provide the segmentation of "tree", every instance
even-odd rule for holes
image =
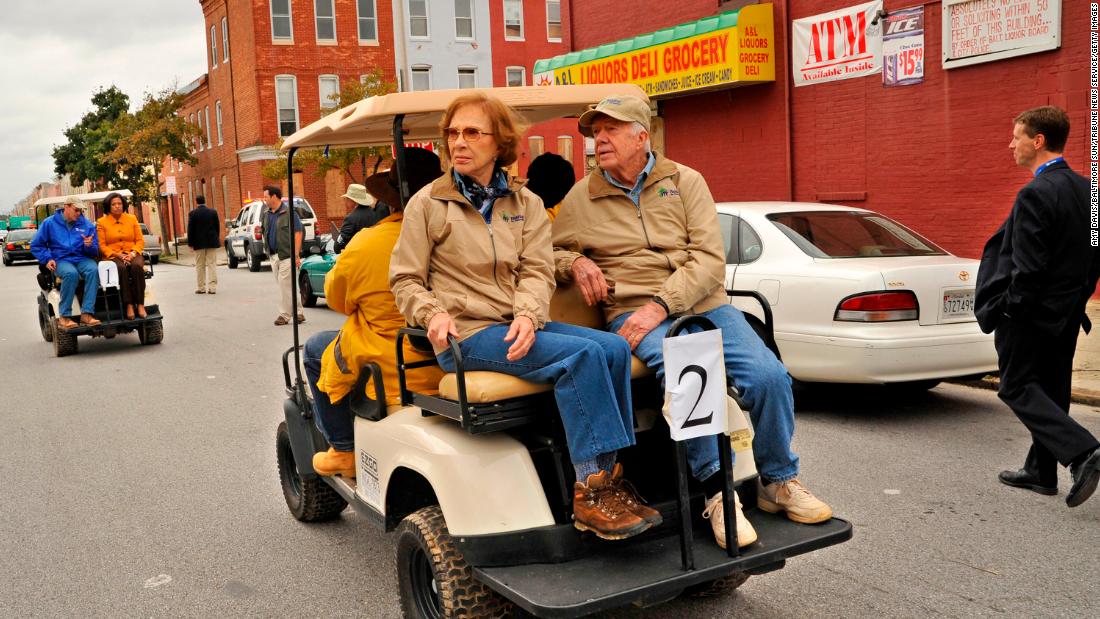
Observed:
[[[368,176],[376,171],[383,161],[389,158],[391,149],[382,147],[352,148],[330,149],[326,155],[324,151],[313,149],[298,151],[295,156],[295,170],[310,169],[315,176],[322,178],[331,170],[341,170],[352,182],[362,184]],[[322,109],[322,117],[332,113],[341,108],[370,97],[382,95],[396,91],[396,84],[385,80],[381,70],[376,69],[359,81],[353,81],[345,83],[338,94],[330,98],[336,106]],[[287,178],[286,154],[280,152],[276,159],[268,161],[262,168],[263,177],[280,180]],[[276,148],[281,147],[281,139]]]
[[[90,100],[96,108],[85,114],[80,122],[64,131],[67,143],[54,148],[52,152],[55,164],[55,173],[59,176],[71,174],[74,185],[90,181],[97,190],[125,185],[125,181],[115,166],[105,161],[105,156],[116,148],[116,139],[111,129],[117,119],[128,112],[130,98],[115,86],[95,92]]]
[[[194,138],[200,136],[199,130],[178,113],[184,102],[184,96],[173,87],[157,93],[146,93],[142,107],[136,112],[122,114],[112,125],[111,134],[115,139],[116,147],[104,156],[104,161],[119,170],[131,183],[129,187],[134,194],[136,202],[155,201],[159,195],[160,183],[156,174],[167,157],[193,165],[197,162],[191,146]]]

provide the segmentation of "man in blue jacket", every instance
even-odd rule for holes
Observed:
[[[79,321],[81,325],[95,326],[101,323],[93,315],[97,290],[99,285],[97,260],[99,249],[95,224],[83,216],[87,206],[79,201],[71,201],[66,203],[50,217],[43,221],[31,244],[32,253],[38,261],[62,279],[60,307],[61,315],[58,320],[58,328],[69,329],[78,326],[71,315],[74,295],[80,276],[85,278],[84,294]]]

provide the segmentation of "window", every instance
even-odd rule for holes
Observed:
[[[378,40],[377,31],[377,15],[376,11],[375,0],[357,0],[358,20],[358,37],[361,42]]]
[[[321,75],[319,78],[319,91],[320,107],[323,109],[329,109],[337,107],[340,92],[339,77],[335,75]]]
[[[524,40],[523,21],[523,13],[522,0],[504,0],[504,13],[505,35],[505,40]]]
[[[217,28],[215,24],[210,27],[210,42],[211,64],[213,68],[217,67],[218,60],[217,49]]]
[[[222,177],[222,189],[223,211],[227,220],[228,218],[228,212],[229,206],[227,177],[224,174]]]
[[[409,0],[409,17],[410,21],[409,26],[410,37],[426,38],[429,36],[428,17],[428,5],[427,0]]]
[[[943,255],[945,251],[902,225],[876,213],[856,211],[812,211],[768,214],[768,219],[805,253],[813,258],[851,258],[897,256]]]
[[[561,4],[560,0],[547,0],[546,4],[547,22],[547,39],[551,42],[561,42],[562,38],[561,9]]]
[[[316,31],[316,37],[318,42],[335,42],[336,38],[335,24],[334,5],[333,0],[314,0],[315,9]]]
[[[203,116],[200,111],[197,115],[197,125],[199,132],[197,139],[197,150],[201,152],[204,150],[204,144],[202,136],[204,129],[203,120]]]
[[[272,38],[275,40],[291,40],[293,37],[291,14],[290,0],[270,0],[270,6],[272,22]]]
[[[525,67],[506,67],[506,86],[512,87],[519,86],[525,86]]]
[[[476,87],[476,68],[463,67],[458,69],[458,88],[472,88]]]
[[[726,254],[725,260],[727,264],[744,264],[753,262],[760,257],[762,248],[760,238],[750,225],[737,216],[719,213],[718,218]]]
[[[208,149],[212,148],[211,133],[211,127],[209,111],[209,105],[204,108],[205,123],[206,125],[206,148]]]
[[[528,138],[530,155],[532,160],[545,152],[544,142],[544,138],[540,136],[532,136]]]
[[[222,35],[223,62],[229,62],[229,47],[227,21],[227,17],[222,17],[221,21]]]
[[[215,112],[217,127],[218,146],[223,145],[223,126],[222,107],[220,101],[216,101]]]
[[[215,177],[211,177],[210,181],[209,194],[207,197],[207,206],[215,210],[216,210],[217,196],[216,188],[217,186]],[[204,190],[205,188],[205,180],[204,182]]]
[[[455,0],[454,4],[455,8],[455,31],[457,39],[470,39],[474,38],[473,25],[473,14],[472,0]]]
[[[411,70],[411,90],[416,91],[428,90],[431,88],[430,71],[430,67],[424,66],[414,66]]]
[[[289,136],[298,130],[298,110],[296,77],[289,75],[276,76],[276,96],[278,112],[279,136],[284,137]]]
[[[560,156],[571,164],[573,163],[573,138],[570,136],[558,136],[557,143],[558,153]]]

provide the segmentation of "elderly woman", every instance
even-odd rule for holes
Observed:
[[[127,319],[133,319],[136,315],[144,318],[147,314],[144,306],[145,284],[142,253],[144,247],[144,241],[139,222],[136,217],[128,213],[128,205],[124,197],[118,193],[109,193],[104,200],[106,214],[99,218],[96,222],[101,258],[115,262],[118,269],[120,291]]]
[[[465,369],[503,372],[533,382],[552,383],[576,476],[573,505],[575,526],[606,539],[624,539],[660,523],[660,513],[641,504],[616,463],[616,451],[634,443],[630,381],[630,345],[616,335],[548,320],[549,302],[554,283],[550,225],[541,200],[503,170],[515,161],[522,131],[513,111],[500,101],[479,93],[458,97],[446,110],[441,126],[445,154],[451,165],[444,175],[412,197],[406,208],[403,227],[391,262],[389,279],[398,307],[409,322],[425,326],[442,369],[454,372],[455,362],[448,343],[449,335],[458,339]]]

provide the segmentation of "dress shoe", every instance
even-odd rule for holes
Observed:
[[[1079,463],[1071,466],[1071,476],[1074,482],[1066,498],[1066,502],[1069,507],[1076,507],[1091,497],[1100,481],[1100,448],[1096,448]]]
[[[998,480],[1002,483],[1008,486],[1027,489],[1043,495],[1051,496],[1057,494],[1057,484],[1049,485],[1041,483],[1037,475],[1025,469],[1020,469],[1015,471],[1003,470],[998,475]]]
[[[95,318],[92,314],[86,313],[82,313],[80,317],[80,324],[87,326],[98,326],[102,322]]]
[[[283,326],[289,324],[288,318],[283,316],[278,316],[274,321],[274,326]]]

